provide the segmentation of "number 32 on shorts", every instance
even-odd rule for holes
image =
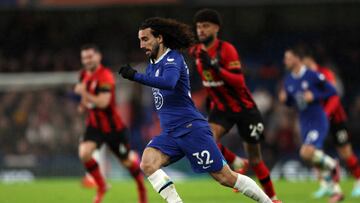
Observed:
[[[202,165],[203,165],[202,168],[205,169],[209,168],[211,163],[215,162],[210,158],[210,152],[207,150],[202,150],[204,151],[193,153],[192,155],[197,158],[197,164]]]

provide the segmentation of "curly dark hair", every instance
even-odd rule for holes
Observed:
[[[156,37],[160,35],[163,37],[164,45],[166,47],[177,50],[185,49],[191,46],[195,41],[194,34],[192,31],[191,27],[185,24],[180,22],[173,19],[164,18],[156,17],[146,19],[140,26],[138,30],[143,30],[149,28],[152,30],[152,34]]]

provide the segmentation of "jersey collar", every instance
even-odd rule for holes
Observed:
[[[303,77],[303,76],[305,73],[307,69],[305,65],[302,65],[298,74],[292,73],[292,76],[295,78],[299,78]]]
[[[167,49],[164,54],[163,54],[154,62],[153,63],[151,59],[150,62],[150,63],[155,64],[159,63],[168,53],[169,52],[172,50],[169,48],[167,48]]]

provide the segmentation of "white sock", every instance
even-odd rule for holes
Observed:
[[[236,182],[234,186],[234,188],[238,190],[246,196],[258,202],[263,203],[272,203],[272,201],[263,191],[255,182],[255,181],[248,177],[240,174],[238,174]]]
[[[342,192],[342,190],[339,184],[337,183],[332,183],[334,184],[333,187],[333,193],[336,194],[341,194]]]
[[[314,164],[319,165],[323,169],[327,170],[331,170],[335,169],[337,163],[336,160],[335,160],[329,156],[325,154],[324,153],[323,151],[319,150],[315,150],[314,155],[312,161]]]
[[[160,169],[158,170],[148,177],[149,182],[150,182],[155,190],[169,203],[183,203],[177,192],[173,183],[167,175],[163,170]]]

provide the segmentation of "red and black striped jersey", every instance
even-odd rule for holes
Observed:
[[[338,123],[343,122],[347,120],[347,115],[339,98],[339,101],[334,102],[330,99],[324,102],[324,110],[329,113],[328,114],[332,120],[333,122]],[[335,86],[336,86],[336,78],[334,72],[330,69],[326,67],[321,66],[317,66],[317,71],[323,75],[328,82]]]
[[[101,65],[93,72],[81,71],[80,76],[80,81],[86,85],[86,89],[90,94],[97,95],[102,92],[111,92],[111,97],[110,104],[104,109],[97,108],[96,106],[90,105],[92,104],[87,105],[88,113],[86,122],[87,126],[99,129],[105,133],[109,133],[112,131],[119,131],[125,127],[120,116],[119,112],[117,111],[115,89],[115,80],[111,70]]]
[[[203,48],[203,44],[198,44],[190,48],[190,55],[196,59],[196,66],[197,70],[201,76],[203,85],[206,89],[214,107],[221,111],[240,112],[245,109],[251,109],[257,106],[256,105],[248,88],[246,85],[244,76],[242,72],[240,60],[237,52],[234,46],[227,42],[216,39],[215,44],[206,51],[212,60],[217,60],[217,61],[221,67],[219,73],[211,69],[204,69],[199,57],[200,52]]]

